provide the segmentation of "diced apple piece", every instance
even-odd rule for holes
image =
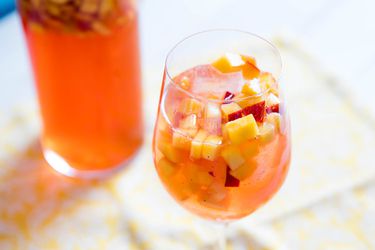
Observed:
[[[266,99],[266,106],[269,107],[274,105],[278,105],[280,102],[278,97],[272,93],[270,93]]]
[[[232,100],[235,101],[238,105],[243,108],[254,105],[255,104],[264,101],[264,97],[262,95],[260,96],[251,96],[251,97],[242,93],[239,94]]]
[[[269,123],[265,123],[260,127],[259,131],[260,141],[265,144],[266,144],[272,141],[275,136],[275,128],[273,124]]]
[[[225,119],[228,120],[228,117],[229,115],[241,110],[241,107],[236,103],[234,102],[233,102],[226,104],[222,104],[221,107],[222,112]]]
[[[276,130],[280,130],[280,127],[281,117],[279,113],[271,113],[266,116],[266,122],[270,123],[274,125]]]
[[[256,162],[254,161],[248,161],[242,165],[238,168],[234,170],[231,170],[230,173],[232,176],[241,181],[242,181],[249,177],[253,172],[256,166]]]
[[[227,172],[226,176],[225,187],[238,187],[240,183],[240,180],[235,177],[229,173],[232,171],[228,168],[227,167]]]
[[[173,114],[172,117],[172,122],[175,127],[181,126],[180,125],[181,120],[185,119],[184,118],[184,114],[180,112],[177,112]],[[169,117],[171,117],[170,115]]]
[[[191,98],[185,98],[181,103],[179,107],[179,112],[181,112],[185,115],[187,115],[194,114],[199,115],[203,109],[203,104],[199,101],[195,99]]]
[[[225,102],[223,103],[227,103],[231,102],[231,101],[234,97],[235,95],[232,93],[228,91],[226,91],[226,93],[224,95],[223,99]]]
[[[253,115],[251,114],[246,116],[245,116],[236,120],[228,122],[224,126],[230,140],[233,144],[240,144],[245,141],[256,137],[258,133],[258,127]]]
[[[202,151],[202,158],[206,159],[207,160],[214,161],[217,157],[220,147],[222,143],[222,137],[214,135],[209,135],[205,140],[203,144]]]
[[[226,120],[230,121],[233,121],[242,117],[242,110],[238,110],[240,111],[237,111],[228,115],[228,119]]]
[[[245,61],[243,61],[240,55],[231,53],[227,53],[222,57],[220,58],[211,65],[213,66],[221,72],[223,73],[227,73],[241,70],[241,65],[242,67],[245,63]]]
[[[267,72],[261,72],[259,76],[259,80],[261,84],[262,85],[266,88],[272,88],[276,87],[276,81],[272,75],[273,74],[271,74]]]
[[[167,159],[168,158],[163,157],[163,158],[159,160],[157,165],[159,172],[162,176],[168,177],[172,175],[176,172],[176,169],[175,164],[174,164]]]
[[[243,115],[247,115],[252,114],[257,122],[263,122],[265,114],[265,101],[262,101],[262,102],[254,104],[254,105],[246,107],[242,110]]]
[[[254,157],[258,154],[260,149],[259,148],[259,143],[257,140],[253,140],[251,141],[247,141],[240,145],[240,148],[243,156],[247,159],[253,158]]]
[[[229,167],[233,170],[237,168],[242,165],[245,161],[244,157],[243,157],[239,148],[240,147],[229,145],[222,150],[221,155]]]
[[[202,154],[202,149],[204,140],[205,140],[208,135],[206,131],[202,130],[199,130],[198,132],[191,143],[190,153],[190,157],[194,159],[198,159],[201,158]]]
[[[190,130],[196,130],[198,126],[197,125],[197,115],[193,114],[191,114],[184,118],[180,121],[179,126],[181,129]]]
[[[259,94],[262,90],[260,84],[259,85],[259,80],[256,78],[244,84],[241,91],[243,94],[251,96]]]

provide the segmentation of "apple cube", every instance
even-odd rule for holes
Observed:
[[[176,169],[175,164],[174,164],[167,159],[168,158],[163,157],[158,161],[157,165],[159,172],[162,176],[168,177],[172,175],[176,172]]]
[[[185,115],[195,114],[198,115],[200,114],[204,107],[202,103],[199,101],[195,99],[191,98],[185,98],[181,103],[179,107],[179,112],[183,113]]]
[[[228,121],[232,121],[238,119],[242,117],[242,110],[238,110],[240,111],[237,111],[228,115]]]
[[[273,124],[276,130],[280,130],[281,117],[279,113],[271,113],[266,116],[266,122]]]
[[[227,53],[222,57],[220,58],[211,65],[223,73],[227,73],[237,71],[241,69],[240,67],[244,65],[245,63],[245,61],[243,61],[241,56],[237,54],[231,53]]]
[[[232,100],[234,101],[241,107],[243,108],[254,105],[255,104],[264,101],[264,97],[262,95],[260,96],[253,96],[249,97],[249,96],[242,93],[240,93]]]
[[[209,135],[205,140],[203,144],[202,151],[202,158],[206,159],[207,160],[214,161],[217,157],[220,147],[222,143],[222,137],[214,135]]]
[[[228,120],[228,116],[231,114],[232,114],[241,110],[241,108],[237,103],[233,102],[226,104],[222,104],[221,107],[222,112],[225,119]]]
[[[183,161],[183,152],[173,146],[172,144],[168,143],[160,143],[159,145],[159,149],[164,156],[170,161],[174,163],[178,163]]]
[[[259,145],[258,141],[254,140],[250,141],[247,141],[240,145],[240,148],[243,156],[248,159],[251,158],[255,157],[259,152],[260,151],[259,146]]]
[[[198,159],[201,158],[202,154],[202,149],[204,140],[205,140],[208,135],[206,131],[200,129],[194,138],[191,143],[190,153],[190,157],[194,159]]]
[[[240,144],[243,142],[256,137],[258,133],[258,127],[253,115],[251,114],[249,115],[248,115],[233,121],[231,121],[225,124],[225,129],[224,129],[228,136],[230,140],[233,144]]]
[[[263,122],[265,114],[265,101],[263,101],[258,103],[257,103],[251,106],[250,106],[243,108],[242,112],[245,116],[246,115],[252,114],[257,122]]]
[[[225,104],[226,103],[232,102],[231,101],[234,97],[235,95],[232,93],[228,91],[226,91],[226,94],[225,92],[223,99],[225,100]]]
[[[259,131],[260,141],[265,144],[266,144],[272,141],[275,136],[275,128],[273,124],[269,123],[265,123],[260,127]]]
[[[245,158],[243,157],[239,148],[240,147],[229,145],[222,150],[221,155],[229,167],[233,170],[239,167],[245,162]]]
[[[230,170],[230,174],[237,179],[241,181],[242,181],[251,176],[256,167],[256,162],[254,161],[248,161],[236,169],[234,170]]]
[[[231,175],[230,171],[232,171],[228,168],[227,167],[227,171],[225,183],[225,187],[238,187],[240,183],[240,180],[235,177]]]
[[[272,93],[270,93],[266,99],[266,106],[268,107],[276,105],[278,105],[280,102],[278,97]]]
[[[244,84],[241,91],[243,94],[248,95],[250,96],[259,94],[262,90],[260,85],[259,83],[259,79],[255,78],[250,81]]]

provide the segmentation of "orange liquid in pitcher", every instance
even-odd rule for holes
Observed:
[[[127,159],[133,154],[141,144],[142,138],[141,90],[140,67],[138,48],[138,27],[136,18],[133,14],[133,18],[122,25],[112,25],[108,34],[91,33],[81,34],[50,30],[38,30],[24,23],[24,27],[35,77],[43,124],[43,146],[53,151],[62,157],[72,166],[80,170],[99,170],[113,167]]]

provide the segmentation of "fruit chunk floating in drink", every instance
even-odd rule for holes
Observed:
[[[61,157],[72,169],[79,171],[108,170],[129,159],[140,146],[142,139],[142,126],[140,68],[138,48],[138,31],[136,6],[134,0],[54,0],[36,1],[30,0],[18,0],[18,5],[34,72],[43,123],[42,143],[45,151],[52,151]],[[53,167],[60,171],[60,167],[50,162]],[[74,175],[74,173],[63,170],[64,174]]]
[[[286,115],[283,111],[283,103],[279,97],[279,86],[272,74],[262,71],[257,66],[255,59],[249,56],[227,53],[211,64],[196,66],[174,77],[172,82],[167,86],[161,101],[154,139],[154,159],[157,171],[163,183],[174,198],[189,210],[206,218],[226,220],[241,218],[251,213],[268,200],[279,189],[285,178],[290,160],[290,148],[289,123]]]

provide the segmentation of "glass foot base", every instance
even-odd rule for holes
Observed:
[[[113,167],[107,169],[101,170],[79,170],[75,168],[71,165],[62,157],[58,154],[52,150],[48,149],[44,149],[43,152],[44,157],[48,164],[56,171],[61,174],[66,176],[75,178],[91,180],[96,179],[102,179],[114,174],[119,171],[123,168],[133,159],[137,152],[135,152],[133,156],[121,163]]]

